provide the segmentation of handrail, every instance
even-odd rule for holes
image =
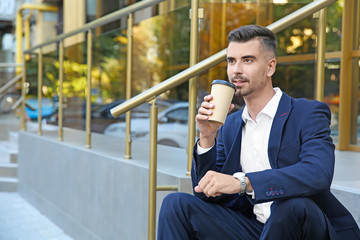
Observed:
[[[110,110],[111,114],[115,117],[117,117],[126,112],[136,107],[152,98],[157,96],[185,82],[191,78],[197,75],[222,62],[226,60],[226,49],[224,49],[219,52],[211,56],[189,68],[179,73],[155,86],[134,97],[115,107]],[[324,8],[337,1],[338,0],[318,0],[310,3],[294,12],[275,22],[266,27],[276,33],[277,33],[286,28],[323,8]]]
[[[145,102],[148,101],[152,103],[150,118],[150,148],[149,171],[149,192],[148,229],[148,239],[150,240],[155,239],[155,228],[156,195],[156,191],[163,189],[157,186],[156,180],[157,170],[157,116],[157,108],[155,103],[157,96],[181,84],[186,81],[188,81],[202,72],[222,62],[226,59],[226,49],[221,51],[198,63],[179,73],[157,85],[113,108],[110,111],[115,118]],[[314,13],[326,7],[337,0],[318,0],[307,5],[268,26],[269,29],[276,33]],[[188,152],[187,173],[189,173],[191,168],[192,158],[188,156],[191,154],[190,147],[188,146]],[[195,125],[195,119],[191,118],[189,106],[189,125]],[[194,134],[190,132],[194,130],[189,128],[189,136]],[[191,144],[191,140],[188,136],[188,145]],[[178,190],[175,186],[174,189]]]
[[[56,43],[64,39],[77,34],[80,33],[89,31],[91,29],[101,26],[119,19],[130,14],[143,9],[157,4],[166,0],[145,0],[136,3],[104,16],[88,23],[79,28],[74,30],[67,33],[64,33],[48,41],[41,44],[35,46],[23,52],[28,54],[32,52],[36,49],[40,48],[53,43]]]
[[[89,62],[92,50],[91,43],[92,39],[92,35],[91,33],[92,29],[106,24],[117,20],[123,17],[132,15],[135,12],[146,8],[151,7],[166,0],[145,0],[140,2],[133,4],[114,12],[97,19],[86,24],[79,28],[64,34],[59,35],[52,39],[48,41],[35,46],[29,49],[23,51],[23,59],[25,59],[25,55],[33,53],[37,49],[41,52],[42,47],[46,46],[53,43],[59,43],[59,60],[60,64],[59,69],[59,134],[59,140],[62,141],[63,137],[62,107],[62,100],[63,63],[63,55],[64,39],[80,33],[87,32],[88,36],[88,43],[87,41],[88,49],[88,56],[87,63],[88,69],[87,84],[87,88],[91,87],[91,61]],[[86,137],[87,135],[86,146],[87,148],[91,148],[91,133],[90,124],[91,126],[90,117],[90,110],[91,105],[90,101],[91,97],[91,92],[89,89],[87,92],[87,104],[86,102],[88,112],[86,118]],[[39,121],[39,133],[41,133],[41,121]],[[23,117],[21,121],[22,126],[25,126],[24,119]],[[38,82],[42,81],[42,77],[43,76],[39,75]],[[41,106],[41,96],[39,96],[39,106]],[[39,69],[43,67],[40,62],[39,64]],[[26,98],[23,92],[24,99]],[[21,128],[25,130],[25,127]],[[22,108],[24,109],[24,104]]]
[[[15,84],[21,79],[22,75],[22,73],[19,74],[5,84],[0,88],[0,95],[8,89]]]
[[[17,109],[20,105],[21,103],[22,105],[23,98],[21,97],[13,104],[11,109],[13,110]],[[33,109],[30,105],[29,108],[33,111],[35,111],[35,109]]]
[[[160,95],[160,94],[177,86],[200,73],[220,63],[224,60],[226,54],[224,50],[204,60],[185,70],[162,82],[146,91],[115,107],[110,110],[111,113],[115,118],[137,106],[151,99],[156,96]]]
[[[18,74],[13,78],[9,81],[4,84],[0,89],[0,96],[5,92],[11,87],[17,83],[18,81],[22,79],[23,75],[23,73],[21,72]],[[11,68],[22,67],[23,65],[24,64],[10,63],[0,63],[0,68]],[[12,106],[11,109],[13,111],[22,103],[23,99],[21,96]],[[32,110],[36,110],[31,107],[31,106],[26,103],[24,104],[29,107]]]

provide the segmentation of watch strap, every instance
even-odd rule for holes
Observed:
[[[246,186],[245,173],[239,172],[235,173],[234,172],[233,177],[234,177],[238,179],[240,183],[241,189],[239,193],[239,195],[244,195],[246,191]]]

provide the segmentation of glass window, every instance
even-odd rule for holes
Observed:
[[[352,87],[351,101],[352,101],[351,107],[350,126],[350,144],[355,145],[360,145],[360,75],[360,58],[354,58],[353,61],[353,67],[352,76],[353,80]]]
[[[179,108],[181,109],[177,109],[168,113],[166,116],[168,120],[168,122],[172,122],[187,123],[188,121],[188,108]]]

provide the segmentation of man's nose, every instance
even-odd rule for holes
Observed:
[[[243,67],[240,61],[236,62],[233,66],[233,72],[236,73],[242,73],[243,71]]]

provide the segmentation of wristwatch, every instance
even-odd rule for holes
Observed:
[[[244,195],[246,190],[246,184],[245,177],[245,173],[241,172],[237,172],[233,174],[233,177],[236,178],[240,181],[241,189],[239,193],[239,195]]]

